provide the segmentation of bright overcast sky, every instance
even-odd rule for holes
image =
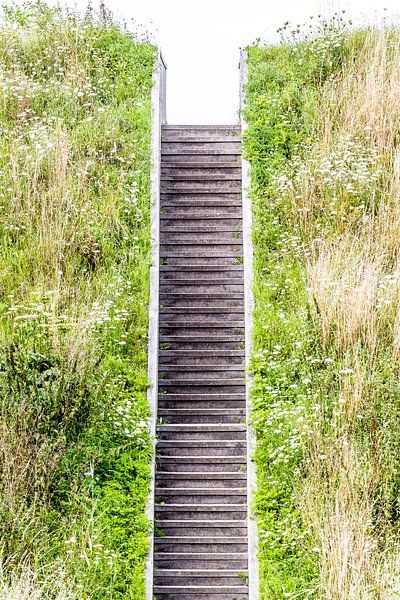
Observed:
[[[263,40],[276,41],[276,29],[286,21],[296,24],[301,23],[318,14],[328,15],[337,10],[346,9],[346,15],[357,21],[373,23],[382,21],[383,7],[392,15],[400,11],[399,0],[383,0],[381,7],[376,0],[272,0],[105,0],[106,4],[116,16],[128,22],[132,18],[146,27],[161,48],[168,67],[167,76],[167,117],[169,123],[236,123],[238,104],[238,74],[239,48],[259,37]]]

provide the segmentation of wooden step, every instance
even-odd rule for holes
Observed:
[[[242,243],[226,242],[207,244],[201,242],[196,244],[164,243],[160,245],[160,254],[161,258],[166,257],[171,258],[182,258],[184,257],[192,259],[194,256],[201,257],[208,259],[209,257],[239,259],[242,257]]]
[[[205,256],[207,257],[199,256],[177,256],[173,257],[169,256],[165,256],[161,257],[161,263],[164,265],[174,267],[180,267],[194,264],[197,266],[213,266],[217,264],[223,264],[226,266],[237,266],[243,264],[243,259],[241,255],[235,255],[233,256]]]
[[[183,243],[181,244],[189,243],[198,245],[202,243],[205,244],[212,244],[224,242],[229,243],[233,242],[242,244],[242,237],[240,233],[234,229],[228,230],[221,230],[209,231],[211,230],[200,231],[196,229],[193,231],[183,229],[182,231],[163,231],[163,242],[167,244],[176,243]]]
[[[236,536],[202,536],[201,538],[197,536],[192,537],[186,536],[182,537],[174,536],[169,536],[155,537],[154,543],[156,548],[165,548],[169,551],[173,550],[174,552],[178,551],[185,552],[191,552],[195,551],[200,552],[243,552],[247,550],[246,538],[242,535]]]
[[[190,372],[189,374],[182,374],[178,373],[170,379],[166,379],[169,375],[159,376],[159,383],[160,393],[170,393],[179,389],[179,393],[195,393],[209,395],[209,393],[217,393],[222,391],[240,393],[244,392],[245,384],[244,376],[240,373],[236,373],[224,372],[221,377],[217,375],[203,376],[199,373]],[[196,392],[197,387],[200,391]]]
[[[246,445],[245,441],[231,440],[208,440],[191,440],[187,441],[167,440],[158,440],[156,447],[159,454],[172,457],[177,455],[184,456],[196,456],[203,457],[209,455],[211,451],[214,456],[243,456],[246,450]]]
[[[190,264],[186,265],[176,266],[160,265],[160,273],[164,274],[168,272],[201,272],[226,273],[230,273],[234,272],[236,277],[238,273],[243,274],[243,265],[226,265],[222,264],[212,265],[205,265]]]
[[[210,399],[210,394],[197,395],[201,397],[195,401],[190,398],[191,394],[181,395],[180,399],[170,399],[175,394],[161,394],[158,400],[158,404],[161,417],[164,410],[175,409],[186,409],[193,410],[193,405],[199,410],[207,410],[209,409],[213,411],[234,409],[244,411],[243,407],[244,399],[242,398],[234,400],[234,399],[221,400],[215,399]],[[214,414],[218,416],[218,412]]]
[[[196,199],[192,197],[166,198],[161,209],[161,218],[171,218],[183,220],[188,218],[193,219],[214,219],[219,217],[236,219],[241,218],[242,207],[240,198],[228,198],[226,197],[206,199],[200,203],[198,198]]]
[[[193,472],[202,472],[208,468],[214,472],[246,472],[246,457],[242,455],[236,456],[229,456],[223,457],[211,455],[211,454],[204,457],[192,456],[184,456],[178,453],[173,456],[159,455],[157,458],[157,470],[164,472],[184,472],[189,469]]]
[[[198,553],[194,552],[185,554],[170,552],[165,552],[155,557],[155,566],[159,568],[181,568],[185,569],[196,568],[200,565],[206,568],[227,569],[234,569],[238,571],[246,570],[248,565],[248,556],[246,552],[240,553],[225,553],[222,555],[219,553]]]
[[[191,588],[185,587],[185,593],[180,588],[177,592],[175,588],[171,588],[175,591],[164,591],[171,589],[158,586],[156,600],[234,600],[237,598],[240,600],[246,600],[249,598],[248,594],[236,590],[235,592],[227,592],[221,591],[225,588],[210,588],[204,590],[204,588],[190,587]],[[200,589],[203,591],[195,591]]]
[[[232,129],[221,130],[216,129],[212,130],[197,130],[194,129],[190,130],[163,130],[162,137],[162,142],[170,143],[183,142],[192,144],[205,143],[221,143],[233,141],[240,143],[240,138],[238,130]]]
[[[160,439],[167,441],[228,441],[244,441],[246,438],[246,429],[245,425],[239,424],[201,424],[197,425],[189,424],[161,424],[157,426],[157,434]]]
[[[236,196],[240,195],[242,191],[240,180],[231,178],[229,179],[225,178],[221,181],[220,179],[191,179],[170,178],[166,179],[162,179],[161,190],[161,194],[179,194],[180,197],[183,194],[196,194],[207,195],[224,194],[222,195],[232,194]]]
[[[247,569],[239,575],[237,571],[231,570],[205,569],[163,569],[159,568],[155,570],[155,579],[157,585],[168,585],[173,581],[179,580],[182,585],[193,586],[232,586],[243,585],[243,580],[247,574]]]
[[[178,515],[182,520],[201,520],[199,521],[210,520],[219,521],[246,520],[247,516],[247,507],[241,504],[221,505],[205,505],[171,504],[167,506],[159,505],[155,506],[156,519],[177,519]]]
[[[190,359],[195,362],[202,362],[211,358],[214,362],[216,358],[222,361],[228,358],[231,362],[241,364],[244,358],[244,354],[243,350],[187,350],[171,350],[167,349],[165,350],[159,349],[159,364],[172,361],[179,361],[183,357],[186,359]]]
[[[206,219],[211,217],[215,219],[219,217],[239,219],[242,217],[242,200],[241,193],[232,189],[223,190],[204,189],[190,190],[183,192],[177,189],[169,189],[161,190],[161,198],[160,213],[163,218],[167,217],[172,218],[176,216],[174,210],[184,223],[186,219],[201,218]],[[225,213],[225,209],[231,210]]]
[[[240,155],[241,151],[241,145],[240,140],[232,139],[228,139],[223,141],[211,142],[199,140],[197,141],[180,141],[172,142],[166,141],[162,143],[161,152],[161,156],[165,157],[169,155],[189,155],[193,156],[230,155]]]
[[[173,472],[169,471],[165,472],[158,470],[157,475],[158,487],[161,494],[163,489],[168,489],[170,490],[178,488],[202,489],[206,486],[209,490],[225,488],[231,487],[233,481],[237,488],[246,488],[247,476],[246,472],[229,472],[219,471],[214,473],[210,472],[201,472],[197,471],[188,473],[189,472],[179,471]]]
[[[190,587],[186,587],[184,592],[179,588],[169,588],[158,586],[157,591],[156,600],[237,600],[247,600],[249,597],[247,593],[238,591],[238,587],[233,592],[231,587],[229,591],[222,591],[226,588],[219,587],[215,588],[200,588],[192,586]],[[174,591],[167,591],[172,589]]]
[[[244,322],[243,310],[233,307],[228,307],[224,313],[222,307],[216,308],[211,306],[205,307],[166,307],[162,306],[160,309],[160,323],[165,324],[180,325],[181,327],[183,323],[212,326],[213,323],[218,322],[227,327],[242,327]]]
[[[203,167],[189,165],[185,166],[181,165],[162,165],[161,175],[163,182],[170,181],[230,181],[234,180],[241,183],[241,175],[239,166],[222,166],[216,165],[209,167]]]
[[[236,277],[229,272],[222,277],[220,274],[212,273],[212,276],[208,275],[208,278],[204,277],[196,277],[197,274],[189,273],[191,274],[185,273],[177,277],[166,279],[162,276],[160,283],[161,286],[188,286],[199,285],[204,287],[207,286],[221,285],[240,286],[239,289],[241,292],[244,284],[242,277]],[[234,291],[231,287],[228,291]]]
[[[165,226],[161,226],[161,233],[169,236],[174,235],[179,238],[177,234],[198,235],[210,235],[214,236],[217,234],[231,234],[236,237],[240,238],[241,234],[241,227],[238,223],[230,225],[212,225],[209,221],[205,221],[201,226],[197,224],[191,225],[186,222],[181,223],[180,226],[175,225]]]
[[[176,227],[181,228],[197,228],[207,230],[207,228],[218,227],[228,227],[235,230],[242,231],[242,219],[240,214],[229,215],[219,214],[213,216],[201,215],[197,216],[189,213],[185,213],[177,217],[173,216],[167,217],[162,215],[160,218],[161,234],[165,228]],[[221,267],[224,265],[216,265]]]
[[[202,381],[204,379],[218,377],[218,378],[222,376],[227,378],[245,376],[243,365],[232,364],[224,364],[220,365],[212,364],[191,364],[187,363],[183,365],[169,364],[164,364],[159,366],[159,374],[169,373],[181,378],[186,377],[189,372],[189,377],[201,377]],[[165,376],[162,374],[161,378]]]
[[[242,281],[237,282],[233,279],[227,281],[221,282],[213,280],[198,281],[197,284],[194,280],[186,279],[187,280],[167,281],[160,281],[160,294],[175,293],[196,293],[199,297],[203,295],[211,296],[225,292],[232,295],[232,293],[239,294],[243,297],[244,289],[244,285]]]
[[[233,154],[229,155],[225,154],[198,155],[183,155],[179,154],[173,155],[169,154],[161,157],[161,167],[170,166],[180,166],[207,167],[215,165],[218,166],[224,166],[241,167],[241,158],[240,154]]]

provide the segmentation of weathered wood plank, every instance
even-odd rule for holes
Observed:
[[[164,157],[168,155],[229,155],[240,155],[241,151],[241,146],[240,141],[233,140],[235,141],[215,142],[170,142],[164,142],[162,145],[161,156]]]

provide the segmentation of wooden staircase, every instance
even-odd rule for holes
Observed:
[[[241,145],[240,128],[233,126],[169,126],[162,127],[160,247],[159,384],[155,497],[154,596],[158,600],[239,600],[248,598],[247,576],[248,572],[247,498],[244,348],[244,296],[241,187]]]

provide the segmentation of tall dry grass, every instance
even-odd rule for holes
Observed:
[[[323,227],[315,230],[303,216],[303,224],[312,248],[307,265],[308,286],[314,303],[325,349],[335,349],[338,362],[346,367],[338,381],[340,404],[328,433],[325,425],[315,421],[307,458],[307,475],[301,493],[303,514],[318,546],[321,581],[320,597],[329,600],[393,599],[399,595],[398,552],[393,541],[397,527],[395,522],[385,522],[379,507],[383,479],[387,476],[382,456],[396,469],[392,435],[385,414],[386,401],[370,382],[380,378],[383,368],[387,367],[388,377],[399,356],[400,340],[400,291],[399,278],[400,202],[398,134],[400,127],[400,47],[398,30],[377,31],[372,29],[365,33],[350,35],[346,58],[339,74],[328,82],[321,103],[318,146],[299,178],[301,192],[294,190],[292,198],[295,212],[304,214],[304,205],[332,212]],[[316,163],[335,167],[332,156],[337,156],[345,139],[347,147],[343,168],[355,173],[351,188],[339,190],[336,198],[327,172],[322,183]],[[348,145],[346,140],[355,140],[355,146]]]
[[[374,467],[367,455],[362,456],[352,444],[351,440],[344,432],[341,437],[329,441],[314,439],[310,450],[307,475],[307,486],[299,500],[309,529],[316,541],[319,554],[321,586],[320,597],[331,600],[362,600],[368,597],[376,581],[374,573],[377,558],[376,543],[372,535],[371,520],[371,494],[375,481]],[[326,456],[322,462],[320,456]]]
[[[397,29],[378,30],[372,28],[363,33],[353,35],[348,48],[348,56],[342,71],[327,89],[328,93],[326,97],[335,100],[326,103],[320,114],[321,142],[326,149],[332,148],[335,144],[337,134],[362,135],[367,131],[371,146],[381,155],[386,155],[395,150],[400,120],[400,80],[398,72],[398,66],[400,62],[400,50]]]
[[[315,255],[311,259],[308,266],[308,281],[320,318],[323,342],[326,348],[333,338],[342,352],[350,346],[357,343],[361,339],[368,345],[369,351],[373,354],[378,343],[378,330],[377,321],[379,316],[376,307],[378,300],[379,286],[383,276],[383,265],[384,257],[376,254],[367,239],[364,244],[349,236],[338,240],[327,240],[323,244],[319,243]]]
[[[0,570],[0,600],[76,600],[76,594],[74,594],[63,573],[56,573],[43,579],[43,575],[38,572],[33,571],[31,568],[22,566],[20,570],[9,577]]]

